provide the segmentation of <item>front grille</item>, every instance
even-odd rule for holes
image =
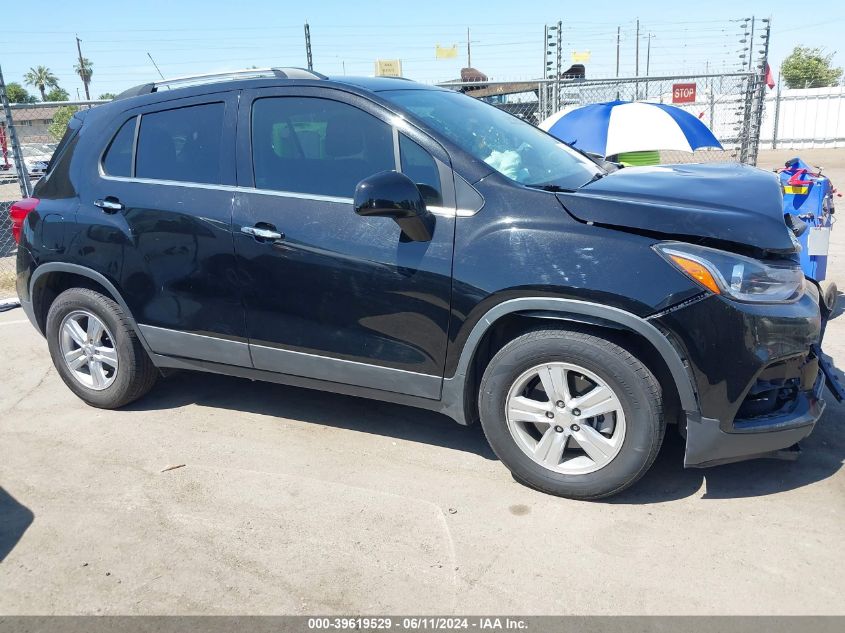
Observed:
[[[732,427],[738,431],[765,424],[767,418],[774,418],[791,413],[795,409],[801,392],[812,390],[819,372],[818,362],[813,354],[777,361],[768,366],[760,373],[740,406]]]

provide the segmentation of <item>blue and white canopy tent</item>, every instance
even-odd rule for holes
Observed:
[[[607,156],[650,150],[677,150],[690,152],[704,148],[722,149],[722,145],[705,124],[692,114],[674,106],[658,103],[615,101],[606,103],[592,104],[558,112],[541,123],[539,127],[559,139],[584,151]]]

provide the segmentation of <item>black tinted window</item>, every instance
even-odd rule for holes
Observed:
[[[213,103],[142,115],[139,134],[135,173],[135,177],[201,183],[220,184],[220,175],[222,126],[224,121],[224,103]]]
[[[131,176],[131,164],[136,118],[134,117],[122,125],[110,144],[105,154],[103,161],[103,169],[106,174],[114,176],[122,176],[127,177]]]
[[[391,127],[385,123],[355,107],[329,100],[314,98],[281,97],[259,99],[253,104],[252,121],[252,144],[255,184],[259,188],[351,198],[357,183],[370,175],[395,168]]]
[[[442,205],[442,192],[439,174],[433,157],[418,144],[404,135],[400,135],[399,142],[401,166],[402,172],[414,181],[418,186],[427,204],[435,206]]]

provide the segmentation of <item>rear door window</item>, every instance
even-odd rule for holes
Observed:
[[[225,107],[222,102],[187,107],[142,115],[141,119],[134,176],[140,178],[211,184],[221,184],[221,152]]]

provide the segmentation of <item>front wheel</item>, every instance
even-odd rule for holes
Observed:
[[[834,281],[823,281],[818,283],[822,291],[822,299],[825,303],[826,306],[831,313],[835,311],[838,297],[838,288]]]
[[[583,333],[555,329],[529,332],[505,345],[490,362],[481,381],[479,404],[482,426],[493,450],[518,481],[548,493],[571,498],[593,499],[612,495],[633,484],[647,471],[659,451],[665,430],[660,387],[649,369],[623,348],[607,340]]]

